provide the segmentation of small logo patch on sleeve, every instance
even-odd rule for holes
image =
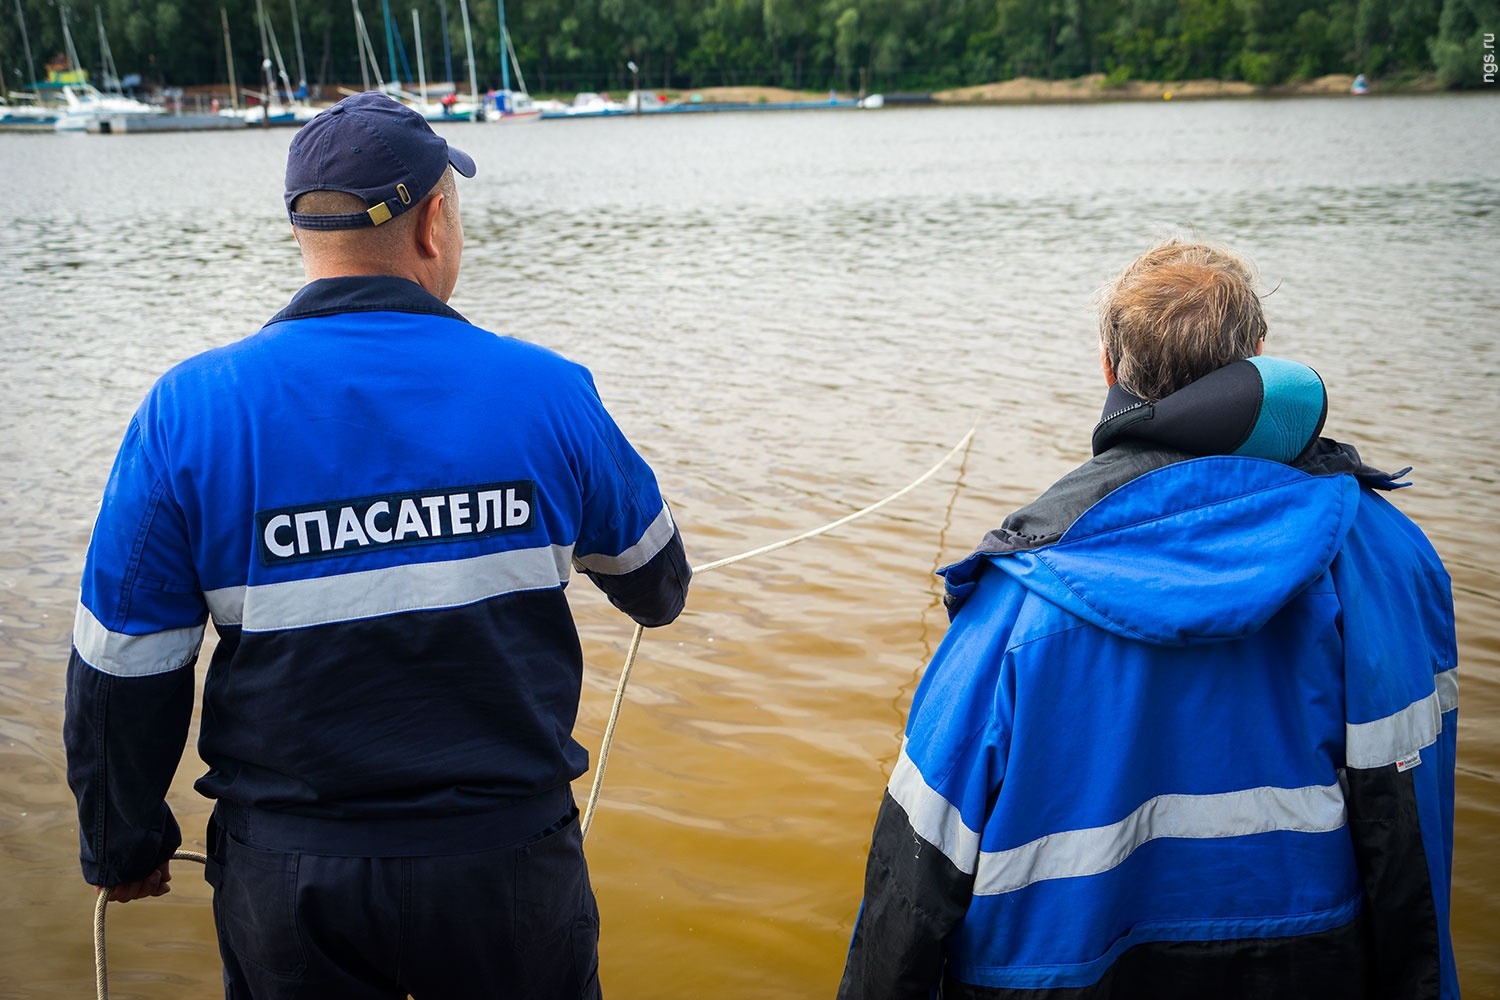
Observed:
[[[257,547],[261,563],[267,565],[354,553],[362,550],[452,541],[463,536],[477,538],[529,529],[535,522],[536,487],[532,481],[515,481],[409,493],[391,494],[256,512]]]
[[[1413,751],[1412,753],[1396,761],[1396,768],[1399,773],[1407,771],[1421,763],[1420,751]]]

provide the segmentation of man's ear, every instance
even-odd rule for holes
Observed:
[[[1113,386],[1117,380],[1115,372],[1108,355],[1105,345],[1101,341],[1099,349],[1100,360],[1107,388]]]
[[[416,222],[414,237],[419,251],[425,258],[437,258],[440,254],[440,242],[437,229],[443,224],[444,193],[438,192],[420,204],[417,209],[418,215]]]

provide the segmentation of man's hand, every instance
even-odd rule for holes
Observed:
[[[107,901],[125,903],[136,899],[164,895],[171,891],[168,884],[172,878],[169,869],[170,861],[165,861],[145,879],[112,887],[96,887],[96,893],[108,892]]]

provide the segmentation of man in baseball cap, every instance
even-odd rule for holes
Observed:
[[[107,486],[88,552],[68,674],[65,738],[86,880],[117,902],[165,894],[181,832],[165,799],[188,735],[199,650],[208,617],[219,636],[203,684],[198,791],[216,803],[207,831],[208,870],[229,998],[598,998],[597,917],[570,783],[588,769],[588,754],[572,737],[583,675],[580,642],[562,590],[576,567],[640,625],[666,625],[682,610],[690,575],[680,536],[651,471],[605,410],[587,370],[547,350],[475,327],[449,306],[464,245],[454,175],[474,176],[475,162],[434,133],[419,113],[373,92],[344,99],[297,132],[287,157],[286,202],[309,281],[257,334],[186,361],[158,380],[131,423]]]
[[[447,303],[458,278],[463,239],[454,174],[472,178],[477,170],[471,157],[435,133],[420,113],[378,92],[365,92],[347,98],[325,110],[298,131],[288,150],[284,200],[303,256],[307,280],[353,275],[383,274],[409,279]]]
[[[284,195],[293,225],[303,229],[330,230],[378,226],[398,216],[423,199],[445,175],[449,165],[468,179],[477,172],[473,159],[434,133],[422,115],[382,94],[374,91],[351,96],[319,114],[297,133],[289,152]],[[304,194],[323,191],[342,192],[366,203],[361,210],[335,214],[298,211],[297,200]]]

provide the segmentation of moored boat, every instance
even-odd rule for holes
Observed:
[[[132,118],[141,119],[164,115],[164,109],[121,94],[106,94],[87,83],[62,85],[61,90],[64,106],[53,125],[57,132],[75,132],[100,131],[99,122],[103,117],[119,122]]]
[[[0,99],[0,131],[53,131],[58,115],[57,111],[35,102],[35,95],[13,95]],[[30,97],[32,101],[26,102],[25,97]]]

